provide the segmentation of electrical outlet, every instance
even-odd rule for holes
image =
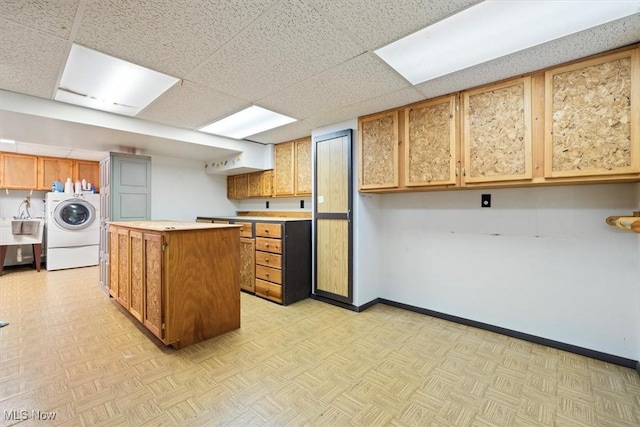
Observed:
[[[269,201],[266,201],[266,209],[269,209]]]
[[[491,206],[491,194],[482,194],[481,197],[481,207],[484,208],[490,208]]]
[[[300,208],[303,209],[304,209],[304,200],[300,200]]]

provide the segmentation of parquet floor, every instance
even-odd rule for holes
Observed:
[[[0,319],[11,323],[0,330],[0,425],[48,425],[90,426],[99,425],[161,426],[256,425],[365,426],[386,425],[419,426],[640,426],[640,376],[633,370],[380,304],[359,314],[309,299],[286,308],[243,293],[241,329],[181,350],[166,348],[153,339],[99,289],[97,267],[52,272],[10,271],[0,278]],[[56,418],[48,421],[35,420],[33,410]]]

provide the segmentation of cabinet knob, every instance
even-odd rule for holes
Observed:
[[[268,242],[266,245],[265,243],[265,247],[269,247],[269,246]]]
[[[269,261],[268,257],[267,259],[266,257],[265,262],[268,263]]]
[[[265,292],[268,296],[269,292],[269,289],[265,289]]]
[[[265,273],[265,276],[268,277],[269,277],[269,273]]]

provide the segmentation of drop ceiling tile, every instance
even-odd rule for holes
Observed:
[[[312,127],[310,123],[305,120],[302,120],[267,131],[245,138],[249,140],[269,144],[275,144],[290,141],[311,135]]]
[[[588,31],[578,33],[485,63],[429,81],[416,85],[416,89],[427,98],[431,98],[441,95],[479,86],[484,84],[527,73],[620,47],[639,42],[640,38],[640,13],[623,19],[599,26]]]
[[[0,88],[11,91],[50,99],[54,91],[57,81],[59,71],[63,63],[67,43],[63,40],[41,32],[34,30],[4,19],[0,19],[0,68]]]
[[[258,105],[271,109],[277,109],[281,113],[298,118],[307,118],[328,111],[337,109],[410,86],[410,84],[372,53],[366,53],[305,81],[259,101]]]
[[[0,3],[0,16],[11,21],[39,31],[44,32],[62,38],[67,38],[69,37],[78,6],[80,0],[32,0],[28,1],[20,0],[3,0]]]
[[[300,0],[284,0],[254,23],[241,34],[214,54],[201,68],[188,76],[191,81],[252,101],[257,100],[310,77],[320,72],[356,56],[364,51],[359,46],[335,28],[321,15]]]
[[[313,129],[341,122],[347,120],[401,106],[422,100],[424,97],[412,87],[408,87],[360,102],[343,107],[329,110],[300,121],[255,135],[248,139],[264,143],[277,143],[295,139],[309,135]]]
[[[76,41],[81,44],[107,54],[177,77],[184,77],[188,72],[196,67],[274,4],[278,0],[259,0],[245,1],[223,0],[214,1],[206,0],[158,0],[116,1],[88,0]]]
[[[479,0],[426,0],[382,1],[372,2],[368,0],[333,1],[309,0],[315,8],[341,27],[353,34],[354,38],[367,50],[374,50],[441,20],[469,6],[479,2]]]
[[[180,127],[195,129],[214,120],[228,115],[250,106],[248,102],[196,84],[185,80],[176,84],[157,99],[136,117]]]

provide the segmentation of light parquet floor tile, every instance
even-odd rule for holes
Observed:
[[[640,426],[640,377],[634,370],[520,340],[379,304],[359,314],[310,299],[285,307],[242,293],[242,328],[180,350],[163,346],[98,287],[98,267],[48,272],[9,268],[0,279],[0,319],[11,323],[0,332],[0,426],[46,425],[32,417],[32,411],[55,412],[55,420],[46,421],[47,426],[382,426],[607,426]],[[27,420],[16,419],[11,414],[25,410],[29,415]]]

